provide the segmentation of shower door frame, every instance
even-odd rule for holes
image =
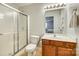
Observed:
[[[23,46],[21,49],[19,49],[19,30],[18,30],[18,26],[19,24],[18,24],[18,17],[17,17],[17,24],[16,25],[17,26],[17,51],[15,52],[15,44],[13,44],[13,50],[14,52],[13,52],[14,54],[12,56],[13,56],[18,53],[21,50],[28,44],[28,34],[29,32],[28,32],[28,20],[30,20],[28,19],[28,15],[25,14],[17,9],[16,9],[4,3],[0,3],[2,6],[12,9],[13,11],[15,11],[17,14],[21,14],[25,16],[27,16],[27,26],[26,29],[27,29],[27,33],[26,33],[27,34],[27,37],[26,40],[27,42],[26,42],[26,45]],[[15,31],[13,35],[13,43],[15,43]],[[17,15],[18,16],[18,15]]]
[[[15,52],[14,56],[17,53],[21,50],[28,44],[28,18],[27,18],[27,27],[26,27],[27,33],[26,33],[27,34],[26,43],[21,49],[19,49],[19,20],[18,17],[17,17],[17,52]],[[26,15],[25,14],[19,12],[18,14],[21,14],[24,15],[24,16],[29,17]],[[17,15],[17,16],[19,16]]]

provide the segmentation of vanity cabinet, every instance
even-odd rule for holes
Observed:
[[[42,51],[44,56],[53,56],[51,55],[55,56],[56,52],[55,49],[56,51],[56,47],[55,47],[48,45],[44,45],[42,46],[44,51]]]
[[[75,56],[76,54],[76,43],[70,42],[60,41],[54,40],[42,39],[42,55],[45,56]]]

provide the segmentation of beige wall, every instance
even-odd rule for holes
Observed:
[[[31,17],[30,18],[29,21],[30,19],[30,25],[29,23],[30,29],[30,31],[29,29],[30,33],[30,37],[32,35],[42,35],[44,32],[44,21],[45,23],[44,18],[44,9],[43,11],[44,4],[35,4],[27,6],[26,6],[20,9],[22,11]]]
[[[45,16],[55,16],[55,20],[54,21],[55,22],[55,25],[54,26],[55,28],[54,29],[55,32],[59,33],[60,32],[59,27],[61,27],[61,17],[63,17],[63,15],[65,15],[65,14],[63,14],[65,12],[62,10],[62,13],[61,13],[61,11],[58,10],[58,11],[55,11],[53,12],[53,11],[47,12],[45,13],[45,11],[44,11],[44,6],[48,5],[48,4],[41,4],[40,2],[39,4],[33,4],[28,6],[24,6],[24,7],[20,8],[20,10],[27,14],[30,15],[30,30],[29,31],[30,31],[30,35],[35,34],[35,35],[40,35],[43,34],[45,32],[45,28],[44,27],[45,27]],[[65,21],[65,24],[66,24],[66,21]],[[66,25],[64,25],[66,27]],[[66,30],[64,32],[66,32]],[[60,14],[62,14],[60,15]],[[61,15],[62,15],[62,16]],[[66,16],[65,17],[66,17]],[[66,18],[65,18],[66,19]],[[66,29],[66,28],[65,28]]]
[[[45,22],[44,17],[45,15],[44,15],[44,11],[43,8],[46,4],[32,4],[33,5],[25,6],[26,7],[20,8],[20,10],[29,15],[30,15],[30,30],[29,31],[30,31],[30,35],[32,35],[32,34],[40,35],[43,34],[45,29],[44,29],[44,22]],[[78,7],[78,4],[75,4],[75,5],[71,5],[75,7],[69,8],[69,6],[67,6],[67,20],[65,15],[65,21],[67,21],[67,25],[65,25],[66,27],[65,29],[67,29],[65,30],[66,33],[66,30],[67,30],[67,32],[69,35],[71,35],[77,38],[78,38],[78,40],[77,43],[79,43],[79,37],[78,37],[79,35],[75,35],[73,29],[72,28],[69,28],[70,19],[72,14],[71,13],[72,13],[72,10],[73,8],[78,8],[78,12],[77,13],[79,14],[79,7]],[[77,44],[77,55],[79,55],[79,44]],[[79,28],[76,29],[76,30],[79,30]],[[79,31],[77,31],[77,34]],[[57,12],[57,11],[56,11]],[[50,12],[51,13],[51,12]],[[58,12],[59,13],[59,12]],[[50,15],[51,15],[51,14]],[[57,18],[57,17],[56,17]],[[56,27],[57,28],[57,27]]]
[[[41,34],[45,33],[45,16],[55,16],[54,23],[55,21],[54,26],[54,32],[56,33],[60,33],[60,31],[59,27],[61,27],[61,23],[62,19],[61,21],[62,17],[64,17],[64,23],[65,21],[64,26],[65,27],[64,32],[66,32],[66,14],[64,10],[61,11],[59,10],[52,12],[54,11],[46,12],[45,14],[44,6],[48,5],[49,4],[44,4],[40,3],[38,4],[33,4],[19,8],[19,10],[20,10],[26,14],[30,16],[30,20],[29,18],[30,22],[29,27],[29,33],[30,31],[29,36],[30,37],[32,35],[43,35]],[[28,42],[30,39],[31,38],[29,38]]]
[[[67,31],[68,35],[70,35],[76,38],[74,39],[77,39],[77,53],[76,51],[78,57],[79,55],[79,27],[75,28],[70,28],[69,26],[72,15],[72,13],[73,9],[77,8],[77,15],[79,15],[79,5],[78,7],[79,4],[69,4],[67,9],[68,11],[68,12],[67,16],[68,14],[67,19]]]
[[[26,14],[30,16],[29,19],[29,37],[28,42],[30,42],[31,35],[42,35],[44,32],[44,21],[45,23],[44,18],[44,9],[43,11],[44,4],[34,4],[26,6],[25,6],[19,9],[22,11]]]

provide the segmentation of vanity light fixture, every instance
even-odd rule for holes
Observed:
[[[61,4],[57,4],[45,6],[44,9],[49,9],[56,8],[65,7],[67,5],[63,3]]]

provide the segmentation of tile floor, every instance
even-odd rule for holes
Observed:
[[[42,56],[42,46],[41,41],[39,45],[37,48],[34,52],[34,56]],[[23,49],[14,56],[27,56],[28,54],[25,49],[26,48]]]

